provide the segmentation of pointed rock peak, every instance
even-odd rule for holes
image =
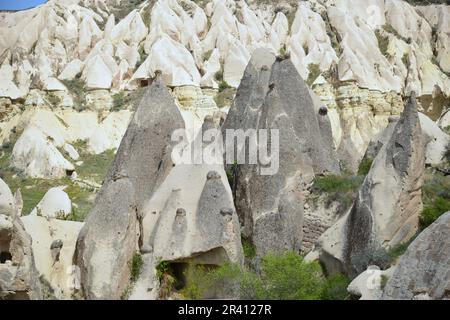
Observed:
[[[275,56],[272,51],[266,48],[259,48],[255,50],[254,50],[250,60],[250,64],[254,66],[256,69],[269,68],[272,66],[275,61]]]

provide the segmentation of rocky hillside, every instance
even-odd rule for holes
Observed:
[[[204,0],[54,0],[25,11],[0,13],[0,298],[71,299],[287,298],[341,299],[355,296],[365,299],[448,298],[442,284],[449,283],[446,255],[432,246],[438,240],[446,254],[445,229],[450,203],[449,151],[450,141],[450,6],[443,1],[357,0],[264,1]],[[170,156],[176,147],[170,136],[178,129],[186,129],[185,151],[200,144],[200,152],[209,152],[219,138],[201,142],[202,135],[213,127],[219,131],[256,129],[279,130],[279,168],[274,174],[262,175],[267,165],[224,162],[228,155],[216,155],[215,163],[200,163],[195,153],[193,163],[179,163]],[[270,266],[296,263],[296,269],[313,275],[315,291],[296,295],[271,291]],[[431,258],[440,278],[427,279],[425,267]],[[215,282],[231,284],[201,288],[198,284]],[[257,279],[250,290],[241,277]],[[368,288],[367,279],[376,275],[377,286]],[[249,296],[248,292],[258,293],[257,284],[268,296]],[[300,274],[286,275],[304,285]],[[235,274],[231,279],[216,279],[223,274]],[[400,281],[411,281],[411,286],[398,286]],[[412,267],[416,279],[407,274]],[[339,297],[326,292],[343,292]]]

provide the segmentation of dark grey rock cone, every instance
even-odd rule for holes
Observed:
[[[368,266],[373,264],[382,267],[387,263],[386,250],[394,246],[407,241],[417,232],[419,216],[422,208],[421,189],[423,180],[424,162],[425,158],[424,143],[420,125],[415,97],[411,96],[402,115],[396,124],[388,141],[379,151],[350,211],[321,237],[319,245],[322,249],[321,260],[328,267],[329,271],[345,271],[353,277],[366,270]],[[342,270],[333,270],[337,268]]]
[[[139,104],[118,150],[113,164],[108,173],[104,184],[100,190],[93,208],[86,220],[77,242],[75,262],[81,269],[81,281],[85,296],[90,299],[118,299],[128,284],[129,274],[129,263],[138,246],[143,205],[151,196],[173,167],[171,156],[172,147],[171,136],[175,129],[184,129],[184,122],[171,94],[158,77],[151,85]]]
[[[226,157],[228,170],[233,170],[233,188],[236,208],[244,228],[244,235],[254,243],[260,256],[270,251],[300,250],[302,238],[303,208],[303,192],[307,185],[312,182],[315,174],[338,173],[339,168],[331,137],[331,127],[325,111],[320,109],[313,99],[310,91],[298,73],[291,61],[277,59],[265,49],[256,50],[249,63],[237,92],[235,102],[222,128],[224,139],[229,144],[227,130],[252,130],[267,129],[270,142],[271,128],[279,131],[279,170],[272,175],[261,175],[261,169],[267,167],[260,163],[256,165],[248,163],[249,140],[243,152],[247,162],[234,165],[229,161],[240,153],[234,148],[234,157],[230,157],[229,149]]]
[[[450,212],[447,212],[426,229],[411,243],[406,252],[401,258],[392,276],[387,283],[382,298],[388,300],[437,299],[442,299],[446,300],[450,299],[450,275],[449,271],[450,259]]]

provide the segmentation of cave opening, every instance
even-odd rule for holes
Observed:
[[[66,169],[66,176],[68,177],[72,177],[72,176],[75,171],[76,170],[72,170]]]
[[[2,251],[1,253],[0,251],[0,264],[4,264],[8,261],[12,261],[12,257],[11,253],[6,251]]]

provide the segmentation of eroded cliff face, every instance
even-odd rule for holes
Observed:
[[[413,6],[402,0],[233,1],[145,0],[132,2],[117,0],[51,0],[39,7],[19,12],[0,12],[0,175],[13,191],[23,188],[23,202],[16,191],[16,206],[31,216],[21,218],[25,228],[18,226],[27,250],[39,255],[35,266],[59,298],[69,298],[81,288],[68,283],[77,277],[68,272],[74,259],[81,269],[81,285],[87,298],[118,298],[126,291],[129,298],[158,298],[162,287],[154,271],[161,259],[180,268],[193,261],[208,265],[243,262],[238,214],[244,236],[255,243],[259,256],[273,249],[311,250],[319,237],[340,218],[339,205],[310,207],[304,199],[313,180],[319,176],[343,172],[356,172],[370,144],[375,157],[384,145],[384,155],[360,191],[360,199],[355,202],[353,217],[370,198],[377,198],[366,221],[353,221],[353,235],[376,225],[390,234],[371,234],[368,242],[384,245],[406,240],[417,226],[417,212],[422,204],[417,193],[423,163],[419,159],[424,151],[426,165],[441,165],[450,136],[440,130],[449,127],[450,81],[450,7],[445,5]],[[166,145],[159,135],[140,126],[142,116],[152,125],[166,127],[165,134],[184,126],[191,144],[205,127],[242,128],[291,128],[282,137],[284,149],[298,141],[299,150],[282,150],[282,171],[274,178],[261,178],[245,165],[237,169],[237,186],[229,185],[224,166],[177,166],[160,175],[157,182],[147,169],[143,175],[141,161],[152,157],[132,141],[142,138],[142,143]],[[409,179],[384,164],[397,153],[385,150],[411,91],[416,92],[414,123],[422,127],[422,135],[416,129],[409,149],[417,161],[408,165]],[[356,249],[364,259],[356,263],[340,251],[337,261],[326,255],[330,264],[343,264],[355,275],[367,267],[365,243]],[[137,251],[145,258],[142,274],[129,289],[129,262]],[[62,212],[44,210],[47,190],[66,186],[67,194],[51,203]],[[387,198],[393,203],[390,218],[379,217]],[[403,183],[392,183],[381,190],[377,181],[397,176]],[[143,99],[145,105],[138,106],[149,85],[160,93]],[[159,167],[161,157],[148,164],[152,168]],[[425,151],[415,146],[425,137]],[[40,296],[30,283],[31,298]],[[341,230],[332,240],[350,235]],[[158,117],[146,113],[152,105]],[[112,170],[106,172],[118,150]],[[142,158],[129,159],[130,151]],[[106,237],[98,230],[109,229]],[[26,231],[34,238],[31,246]],[[131,191],[116,198],[124,189]],[[199,218],[209,226],[197,224]]]
[[[1,141],[7,141],[23,105],[28,109],[34,106],[88,108],[98,113],[117,108],[126,92],[148,84],[159,69],[166,85],[173,87],[191,87],[191,90],[176,90],[181,103],[195,93],[200,101],[205,101],[204,97],[211,97],[208,104],[229,107],[234,88],[238,87],[252,53],[258,48],[267,48],[274,54],[289,54],[296,69],[330,110],[334,141],[341,159],[349,169],[354,171],[372,137],[384,128],[390,115],[398,115],[402,110],[401,98],[414,89],[418,97],[419,108],[436,120],[449,103],[450,81],[448,77],[450,56],[448,35],[450,31],[449,6],[435,5],[414,7],[402,0],[372,0],[364,3],[354,0],[324,1],[281,1],[274,3],[266,1],[200,1],[178,0],[142,1],[132,4],[125,1],[98,1],[54,0],[36,8],[15,13],[7,12],[0,13],[0,93]],[[92,144],[96,154],[118,145],[117,141],[105,141],[100,131]],[[64,170],[73,171],[73,167],[56,154],[56,166],[61,167],[60,177]],[[123,126],[113,134],[123,135],[129,116],[124,115],[119,119],[111,119],[110,124],[122,120]],[[45,145],[45,138],[30,132],[36,146]],[[25,156],[18,150],[18,167],[24,169],[29,165],[19,158]],[[30,172],[31,176],[48,174],[49,164],[44,172]],[[55,150],[45,150],[47,155],[59,153]],[[198,93],[201,86],[206,94]]]

